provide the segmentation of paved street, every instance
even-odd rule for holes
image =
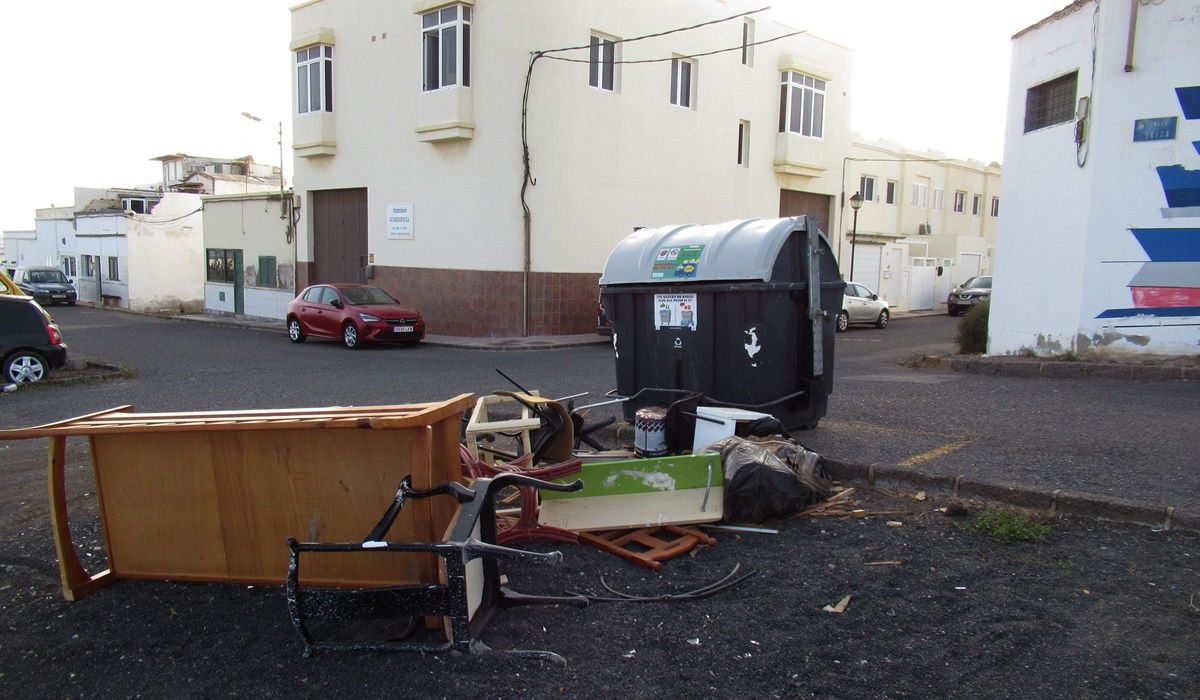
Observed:
[[[1200,414],[1200,388],[1193,383],[996,377],[904,368],[899,362],[912,354],[951,351],[956,321],[942,315],[898,320],[885,330],[855,327],[837,337],[835,387],[828,414],[817,429],[798,436],[808,447],[842,461],[860,464],[896,464],[929,472],[1044,488],[1081,491],[1200,511],[1200,442],[1195,433],[1195,417]],[[193,410],[400,403],[440,399],[464,392],[481,393],[510,386],[493,371],[498,367],[527,386],[557,396],[587,391],[597,398],[615,385],[611,350],[603,345],[539,351],[476,351],[424,345],[416,348],[369,348],[351,352],[332,342],[313,341],[294,347],[283,334],[149,317],[80,307],[53,310],[73,353],[98,357],[135,370],[136,377],[88,385],[41,387],[0,397],[2,427],[28,426],[129,403],[139,410]],[[4,460],[40,465],[43,444],[31,442],[0,445]]]

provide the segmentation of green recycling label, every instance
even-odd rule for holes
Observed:
[[[695,279],[700,265],[700,259],[705,245],[686,245],[688,246],[664,247],[659,250],[652,268],[651,279]]]

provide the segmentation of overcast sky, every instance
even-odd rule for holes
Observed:
[[[0,174],[0,230],[33,229],[34,208],[71,205],[74,186],[121,187],[160,181],[160,165],[149,158],[177,151],[225,158],[251,154],[259,162],[273,164],[279,160],[275,126],[283,119],[286,171],[290,182],[290,23],[288,9],[297,0],[139,0],[32,2],[0,1],[0,26],[6,27],[6,89],[0,115],[4,159]],[[1069,3],[1065,0],[765,0],[786,22],[855,50],[853,129],[870,138],[882,137],[916,149],[935,149],[954,157],[1001,161],[1011,35]],[[265,119],[254,123],[239,115],[246,110]]]

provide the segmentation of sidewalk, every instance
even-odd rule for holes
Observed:
[[[469,337],[428,334],[423,342],[427,345],[476,350],[536,350],[568,348],[589,345],[608,345],[612,342],[610,337],[592,333],[573,335],[515,337]],[[283,322],[232,316],[200,314],[191,314],[165,317],[173,319],[231,327],[237,327],[282,334],[286,333]],[[946,312],[935,310],[894,312],[891,317],[892,322],[912,318],[941,315]]]

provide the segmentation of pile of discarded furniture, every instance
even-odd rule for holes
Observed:
[[[552,565],[562,562],[562,553],[520,550],[513,545],[526,539],[591,545],[655,571],[671,558],[717,540],[694,526],[721,522],[733,502],[740,515],[761,519],[796,510],[821,497],[816,461],[809,457],[808,474],[814,487],[789,505],[759,503],[759,512],[748,513],[743,499],[730,501],[731,483],[787,500],[790,496],[761,465],[750,480],[747,464],[764,456],[741,454],[764,448],[733,436],[739,426],[763,419],[761,414],[699,405],[700,397],[689,397],[684,417],[695,445],[671,454],[664,445],[680,438],[652,415],[632,450],[580,450],[583,439],[602,447],[572,404],[521,390],[411,405],[139,414],[127,406],[33,428],[0,431],[0,440],[47,437],[50,513],[64,596],[73,601],[121,578],[284,585],[289,614],[309,653],[315,650],[488,651],[479,636],[497,610],[511,605],[591,603],[649,599],[621,593],[532,596],[514,592],[502,583],[500,565]],[[108,570],[86,572],[71,535],[65,472],[68,438],[88,439]],[[736,570],[709,585],[670,600],[685,600],[726,590],[753,573]],[[366,619],[385,619],[377,639],[362,638]],[[549,651],[508,651],[515,654],[564,662]],[[657,429],[665,434],[651,448],[646,436]],[[804,449],[778,437],[797,456]],[[795,480],[804,470],[783,467]]]

